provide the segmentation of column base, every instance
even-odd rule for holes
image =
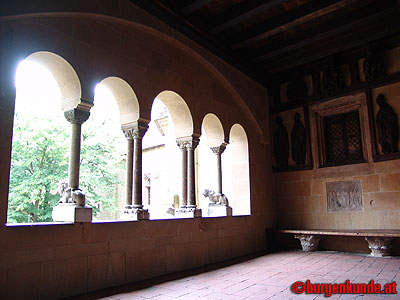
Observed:
[[[302,249],[305,252],[309,252],[318,250],[318,247],[321,236],[315,235],[306,235],[300,234],[298,235],[294,235],[295,238],[299,239],[301,243]]]
[[[120,219],[125,220],[137,221],[140,220],[149,220],[150,216],[149,217],[149,212],[147,209],[139,208],[135,208],[132,206],[125,206],[122,211],[121,214]]]
[[[391,244],[392,238],[378,237],[365,237],[365,239],[368,243],[369,247],[371,251],[371,256],[378,257],[389,256],[391,253]]]
[[[193,218],[202,217],[202,213],[201,209],[194,207],[190,207],[186,206],[188,207],[181,207],[177,209],[175,209],[175,218]]]
[[[232,216],[232,208],[229,206],[214,204],[209,204],[208,207],[207,212],[207,216],[210,217],[221,217]]]
[[[54,222],[92,222],[92,208],[89,206],[77,206],[72,203],[59,203],[57,206],[53,207],[52,214],[52,218]]]

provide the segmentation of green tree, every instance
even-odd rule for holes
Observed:
[[[10,175],[8,215],[8,222],[12,223],[19,222],[45,222],[52,221],[51,215],[52,209],[59,202],[58,183],[61,179],[67,178],[69,154],[70,124],[64,120],[56,120],[44,117],[40,118],[23,115],[16,113],[14,121],[12,156]],[[113,150],[113,139],[102,138],[95,134],[93,130],[86,130],[82,138],[81,165],[81,172],[80,185],[86,195],[89,205],[93,205],[97,214],[96,206],[99,202],[104,210],[118,211],[117,201],[113,192],[119,182],[116,175],[119,168],[124,166],[123,162],[124,158]]]

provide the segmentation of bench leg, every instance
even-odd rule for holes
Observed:
[[[392,238],[378,237],[365,237],[365,238],[368,243],[369,247],[371,250],[371,255],[377,257],[381,257],[390,255],[391,251],[391,244]]]
[[[313,235],[298,234],[294,235],[294,237],[300,240],[303,251],[306,252],[314,251],[318,250],[318,247],[321,236],[317,235]]]

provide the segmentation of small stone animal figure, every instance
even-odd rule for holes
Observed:
[[[215,193],[215,191],[207,189],[205,189],[203,193],[203,196],[207,198],[209,198],[210,204],[219,205],[229,206],[229,203],[227,197],[223,194]]]
[[[61,179],[58,184],[58,191],[60,195],[60,198],[59,203],[72,203],[71,190],[68,186],[68,181],[65,179]]]
[[[66,179],[63,179],[59,181],[58,186],[58,190],[60,195],[60,199],[59,203],[76,203],[76,205],[81,206],[85,206],[85,196],[81,189],[76,189],[72,190],[69,186],[68,188],[68,183]]]
[[[85,206],[85,195],[82,191],[81,189],[76,189],[72,191],[72,199],[74,203],[79,206]]]

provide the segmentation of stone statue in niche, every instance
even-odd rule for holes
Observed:
[[[384,154],[399,152],[398,146],[399,140],[399,130],[398,119],[396,114],[391,106],[387,103],[383,94],[379,94],[376,99],[379,109],[376,116],[376,120],[378,135],[378,140]]]
[[[363,209],[362,196],[361,181],[340,181],[336,182],[327,182],[327,188],[328,212],[337,212],[358,211]]]
[[[292,75],[291,81],[289,82],[287,86],[286,93],[287,98],[291,101],[294,101],[299,100],[305,97],[306,97],[307,92],[303,77],[298,72],[294,72]]]
[[[384,73],[384,64],[381,56],[375,51],[368,47],[365,58],[363,64],[363,72],[365,76],[366,81],[369,81],[378,79],[383,77]]]
[[[283,126],[283,121],[281,117],[279,115],[276,120],[277,126],[277,128],[274,133],[274,155],[276,162],[279,167],[284,167],[288,166],[289,150],[289,143],[288,132],[284,125]]]
[[[291,143],[292,159],[295,161],[296,165],[301,165],[305,164],[306,158],[306,131],[304,126],[301,122],[300,118],[300,114],[296,112],[294,116],[294,121],[295,121],[291,134]]]
[[[325,94],[327,96],[339,95],[343,93],[344,86],[343,81],[340,75],[336,69],[331,61],[328,63],[326,63],[323,69],[322,80],[322,87]]]

